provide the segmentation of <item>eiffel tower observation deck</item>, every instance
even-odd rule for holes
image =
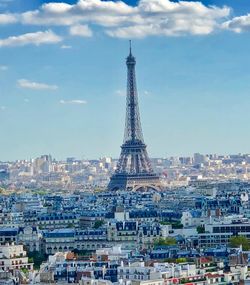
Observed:
[[[126,116],[124,138],[121,148],[121,152],[115,173],[111,176],[108,188],[110,190],[147,190],[151,189],[160,190],[160,183],[159,176],[155,174],[152,168],[145,145],[141,126],[137,92],[135,68],[136,62],[135,57],[132,55],[131,44],[130,40],[130,50],[129,55],[126,60],[127,70],[127,85],[126,108]]]

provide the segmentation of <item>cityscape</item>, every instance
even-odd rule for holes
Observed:
[[[137,3],[131,2],[91,0],[67,1],[32,1],[25,3],[20,0],[0,0],[0,28],[4,31],[0,39],[0,85],[0,134],[0,285],[42,284],[115,285],[172,285],[176,284],[197,285],[233,285],[250,284],[250,153],[248,136],[249,94],[249,76],[242,73],[247,59],[241,54],[248,54],[250,23],[249,4],[242,0],[236,4],[229,0],[200,1],[141,0]],[[169,67],[151,45],[154,39],[159,48],[169,40]],[[181,45],[183,37],[187,43],[198,44],[199,48],[212,49],[205,54],[192,55],[193,47]],[[115,80],[122,82],[126,89],[117,89],[109,99],[104,95]],[[227,36],[234,46],[215,47],[213,42]],[[142,89],[154,86],[160,90],[176,91],[168,96]],[[171,83],[167,69],[173,73],[173,86],[168,90],[163,82]],[[41,82],[21,78],[21,73],[40,78]],[[92,93],[90,97],[72,97],[81,91]],[[176,62],[174,40],[182,53]],[[61,78],[61,85],[42,81]],[[153,69],[162,65],[163,69],[154,78]],[[126,59],[122,58],[123,53],[118,46],[126,46]],[[200,61],[207,56],[207,70]],[[43,45],[56,45],[54,51],[48,47],[43,50]],[[98,105],[86,110],[89,101]],[[176,114],[174,105],[178,105],[182,112]],[[222,63],[210,59],[222,56]],[[122,61],[122,67],[116,68],[116,60]],[[180,68],[179,63],[188,65],[187,70]],[[94,92],[100,88],[103,99]],[[239,97],[231,97],[235,88]],[[49,27],[46,31],[37,31],[38,28]],[[216,99],[216,87],[221,97]],[[104,50],[105,56],[97,57]],[[242,50],[235,49],[237,43]],[[80,89],[78,81],[84,83]]]

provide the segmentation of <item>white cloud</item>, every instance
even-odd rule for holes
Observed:
[[[121,90],[119,89],[115,91],[115,95],[119,96],[123,96],[121,97],[126,96],[126,91],[125,90]]]
[[[69,30],[70,34],[73,36],[90,37],[93,35],[93,34],[90,28],[86,25],[74,25],[76,26],[71,26]]]
[[[143,94],[147,96],[151,95],[151,93],[149,91],[145,90],[144,90]]]
[[[61,49],[71,49],[73,47],[70,45],[63,45],[62,44]]]
[[[147,36],[176,36],[192,34],[193,35],[205,35],[210,34],[220,27],[219,23],[229,15],[230,9],[226,7],[222,8],[214,7],[207,7],[199,2],[186,2],[188,1],[173,2],[166,0],[155,0],[149,1],[145,0],[141,0],[138,6],[139,14],[138,12],[139,19],[133,23],[112,29],[107,31],[108,35],[115,37],[126,38],[143,38]]]
[[[37,45],[38,46],[42,44],[53,44],[62,41],[62,38],[50,30],[48,30],[44,32],[41,31],[33,33],[28,33],[17,36],[12,36],[5,39],[0,39],[0,47],[11,46],[23,46],[29,44]]]
[[[222,26],[226,29],[231,30],[237,33],[245,32],[249,32],[250,30],[250,14],[247,14],[247,15],[236,17],[230,20],[225,22]]]
[[[0,14],[0,25],[12,24],[17,22],[18,20],[17,16],[13,14]]]
[[[230,9],[227,7],[206,6],[200,2],[193,2],[187,1],[173,2],[169,0],[140,0],[137,6],[131,6],[121,1],[79,0],[77,3],[72,5],[64,3],[48,3],[43,5],[37,10],[25,12],[20,16],[20,20],[23,24],[40,25],[54,25],[75,26],[85,24],[92,24],[104,27],[107,34],[113,37],[130,38],[141,38],[152,35],[172,36],[185,35],[206,35],[211,33],[220,28],[222,23],[230,15]],[[85,34],[84,30],[81,34],[85,36]]]
[[[115,2],[111,1],[91,0],[79,0],[77,3],[72,5],[64,3],[48,3],[41,6],[39,10],[25,12],[21,15],[21,19],[22,23],[36,25],[73,25],[81,23],[92,22],[102,25],[107,26],[113,25],[117,22],[120,22],[120,16],[124,16],[127,17],[135,9],[121,1]]]
[[[8,66],[4,65],[0,65],[0,71],[4,71],[8,70]]]
[[[92,35],[91,25],[101,26],[104,32],[111,37],[128,38],[143,38],[147,36],[171,36],[194,35],[207,35],[219,31],[227,29],[237,33],[250,31],[250,14],[234,18],[230,17],[231,8],[227,7],[207,6],[201,2],[184,0],[183,1],[165,0],[139,0],[136,6],[131,6],[122,1],[100,0],[78,0],[77,4],[55,3],[47,3],[35,10],[29,11],[19,14],[0,14],[0,24],[9,24],[17,22],[26,25],[53,26],[69,26],[70,35],[87,37]],[[0,40],[0,46],[11,45],[25,45],[27,40],[31,44],[54,43],[63,40],[59,36],[48,30],[46,34],[36,35],[37,33],[23,35]],[[31,37],[31,39],[26,39],[26,37]]]
[[[87,101],[83,100],[76,99],[74,100],[60,100],[60,103],[63,104],[74,104],[78,105],[87,104]]]
[[[37,90],[54,90],[58,89],[58,86],[56,85],[50,85],[43,83],[36,82],[30,81],[26,79],[21,79],[17,81],[19,87],[21,88]]]

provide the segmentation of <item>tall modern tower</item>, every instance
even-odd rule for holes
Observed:
[[[140,120],[136,82],[135,68],[136,62],[135,58],[132,54],[131,47],[131,41],[130,43],[130,53],[126,60],[127,70],[127,86],[126,109],[126,116],[124,138],[121,148],[121,152],[117,167],[115,172],[111,178],[108,187],[109,190],[124,190],[153,189],[160,190],[160,181],[158,176],[153,172],[144,141]]]

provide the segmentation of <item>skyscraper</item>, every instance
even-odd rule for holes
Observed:
[[[144,142],[140,119],[137,90],[136,85],[136,79],[135,68],[136,62],[135,58],[132,54],[131,45],[130,41],[130,50],[129,55],[126,60],[127,70],[127,86],[126,109],[126,116],[124,138],[121,148],[121,152],[116,171],[111,178],[108,187],[109,190],[119,190],[117,189],[126,190],[151,189],[149,188],[160,190],[160,181],[158,176],[154,173],[147,153],[146,146]]]

